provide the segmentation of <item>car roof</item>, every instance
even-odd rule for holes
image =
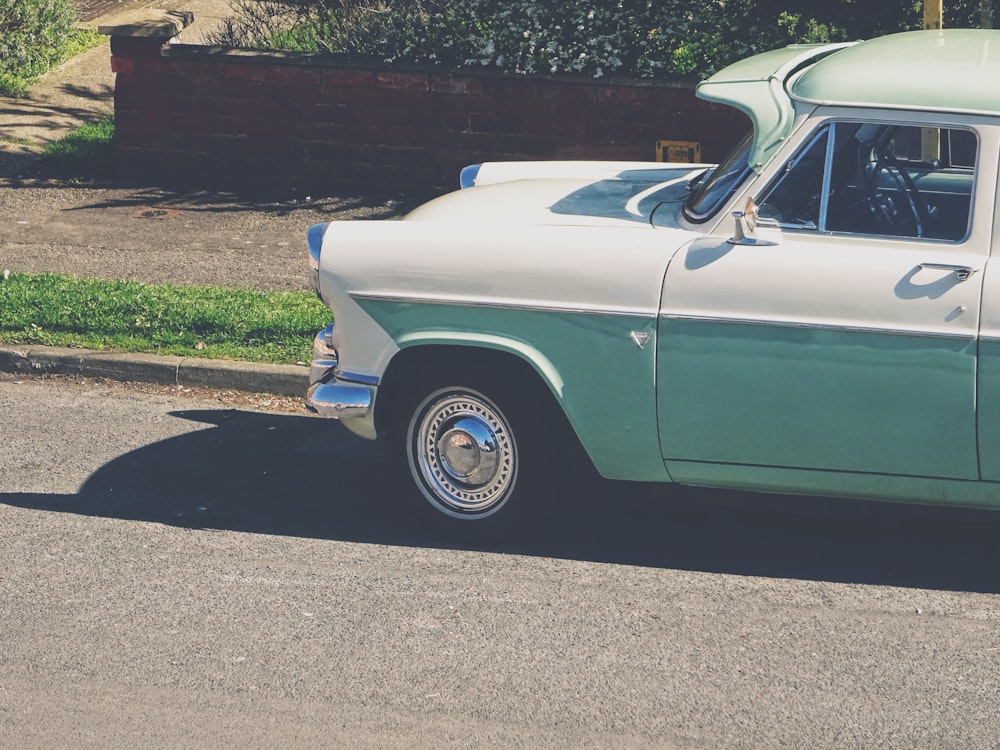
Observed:
[[[810,104],[834,105],[985,114],[1000,114],[1000,30],[949,29],[945,30],[906,32],[861,42],[823,45],[795,45],[749,57],[725,68],[699,84],[697,94],[702,98],[735,106],[751,118],[756,136],[749,164],[760,170],[792,129],[796,101]]]
[[[875,39],[844,48],[790,78],[786,87],[793,98],[810,103],[833,104],[995,114],[1000,112],[1000,30],[950,29],[901,33]]]

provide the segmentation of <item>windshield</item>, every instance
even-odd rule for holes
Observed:
[[[718,166],[708,169],[692,181],[692,190],[684,206],[685,215],[691,222],[701,222],[709,219],[735,191],[751,171],[748,161],[749,154],[753,141],[753,132],[751,129]]]

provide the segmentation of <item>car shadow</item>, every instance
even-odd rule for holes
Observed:
[[[212,426],[145,446],[103,465],[73,494],[0,493],[0,503],[20,507],[189,527],[405,546],[481,550],[596,562],[743,575],[994,593],[1000,593],[1000,513],[823,498],[791,497],[628,483],[591,482],[587,491],[559,498],[559,510],[552,523],[510,534],[505,541],[475,543],[444,533],[395,471],[381,444],[356,439],[335,422],[306,416],[212,409],[176,412],[172,415]]]

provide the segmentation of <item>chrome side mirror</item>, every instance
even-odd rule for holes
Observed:
[[[727,240],[729,244],[745,246],[772,246],[778,244],[773,241],[760,239],[755,234],[759,208],[752,197],[747,200],[744,211],[736,211],[732,213],[735,223],[734,236]]]

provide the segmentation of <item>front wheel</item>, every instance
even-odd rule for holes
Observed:
[[[515,425],[507,412],[481,391],[466,386],[452,386],[435,390],[424,397],[412,411],[405,437],[406,459],[414,482],[431,505],[446,516],[463,520],[485,519],[501,512],[524,481],[519,441],[527,442],[527,425]]]

